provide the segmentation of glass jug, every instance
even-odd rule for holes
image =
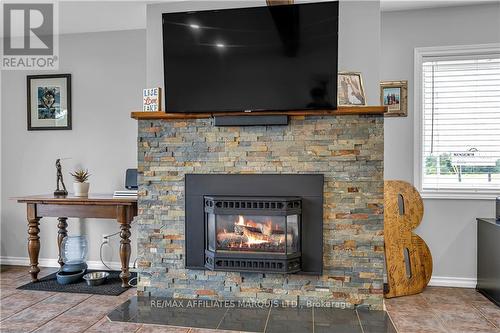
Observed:
[[[62,242],[62,254],[61,254],[64,264],[77,264],[86,262],[88,251],[88,242],[86,236],[66,236]]]

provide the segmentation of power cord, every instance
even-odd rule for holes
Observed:
[[[110,238],[119,234],[120,234],[120,231],[111,234],[103,236],[103,240],[100,245],[99,256],[100,254],[100,260],[101,262],[107,269],[112,271],[113,269],[106,264],[103,259],[103,253],[102,255],[103,246],[109,242],[109,238]],[[135,278],[130,279],[128,283],[129,287],[137,287],[137,283],[135,284],[131,284],[132,281],[137,280],[137,277],[133,277]],[[139,258],[136,258],[133,263],[133,268],[131,269],[136,270],[136,263],[138,259]],[[132,226],[135,221],[135,218],[130,225]]]
[[[107,265],[106,264],[103,259],[102,254],[103,245],[107,244],[107,242],[103,241],[100,246],[100,252],[99,250],[100,255],[100,259],[102,264],[109,270],[114,270],[111,268]]]
[[[100,252],[99,250],[100,255],[100,259],[102,264],[109,270],[113,271],[113,269],[106,264],[103,259],[102,255],[102,251],[103,245],[107,244],[108,243],[103,241],[100,246]],[[137,282],[136,284],[132,284],[133,281],[138,279],[137,278],[136,276],[128,281],[128,285],[131,287],[137,287]],[[136,268],[137,257],[134,261],[132,269],[135,270]],[[109,237],[105,237],[106,240]]]
[[[131,284],[132,281],[137,280],[138,280],[138,278],[136,274],[136,277],[133,278],[128,281],[128,285],[131,287],[137,287],[137,283],[135,284]],[[136,263],[138,259],[139,258],[136,258],[133,263],[133,265],[132,269],[135,270],[136,270]],[[135,273],[137,274],[137,272]]]
[[[135,278],[130,279],[128,283],[129,286],[132,287],[136,288],[137,287],[137,283],[135,284],[131,284],[132,281],[137,280],[137,277],[133,277]]]

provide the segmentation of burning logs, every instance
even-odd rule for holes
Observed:
[[[234,232],[229,232],[225,230],[217,234],[217,241],[220,248],[229,249],[236,248],[240,249],[253,250],[284,251],[285,241],[289,247],[293,242],[293,234],[285,234],[284,230],[273,228],[271,223],[256,223],[252,221],[244,221],[241,217],[238,222],[234,224]]]
[[[243,235],[247,237],[249,241],[250,242],[259,243],[269,243],[273,245],[274,246],[280,246],[280,245],[285,243],[285,235],[283,234],[273,234],[267,235],[260,232],[256,232],[245,228],[243,231]]]
[[[242,235],[248,230],[252,232],[261,232],[261,229],[257,227],[253,227],[248,225],[239,224],[235,224],[234,227],[234,232],[239,235]]]
[[[235,233],[227,232],[220,232],[217,236],[217,242],[219,246],[223,248],[227,248],[237,246],[231,244],[240,244],[238,243],[246,242],[247,239],[243,236]]]

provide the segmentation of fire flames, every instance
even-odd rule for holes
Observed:
[[[247,227],[258,228],[260,224],[258,224],[250,220],[249,222],[245,221],[244,217],[240,215],[237,222],[234,224],[237,226]],[[258,239],[252,234],[248,234],[246,243],[247,245],[268,243],[268,241],[263,239]],[[242,242],[240,242],[240,246],[238,247],[242,247]],[[266,223],[273,224],[271,223],[273,222],[269,221]],[[244,230],[243,233],[245,234]]]
[[[224,229],[216,235],[219,248],[233,250],[263,250],[275,252],[284,251],[284,246],[286,239],[285,233],[277,224],[273,224],[273,220],[269,219],[264,222],[256,222],[250,219],[245,219],[245,217],[240,215],[234,223],[233,230]]]

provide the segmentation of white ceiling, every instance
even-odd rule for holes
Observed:
[[[186,1],[188,0],[140,1],[72,1],[72,0],[59,1],[59,15],[60,19],[59,30],[61,34],[66,34],[88,32],[117,31],[121,30],[146,29],[146,4],[169,3]],[[487,3],[500,3],[500,0],[438,0],[434,1],[422,0],[381,0],[381,11],[395,11],[454,6],[469,5]],[[296,0],[296,2],[310,2],[307,0]],[[343,1],[354,1],[352,0],[340,0]]]

